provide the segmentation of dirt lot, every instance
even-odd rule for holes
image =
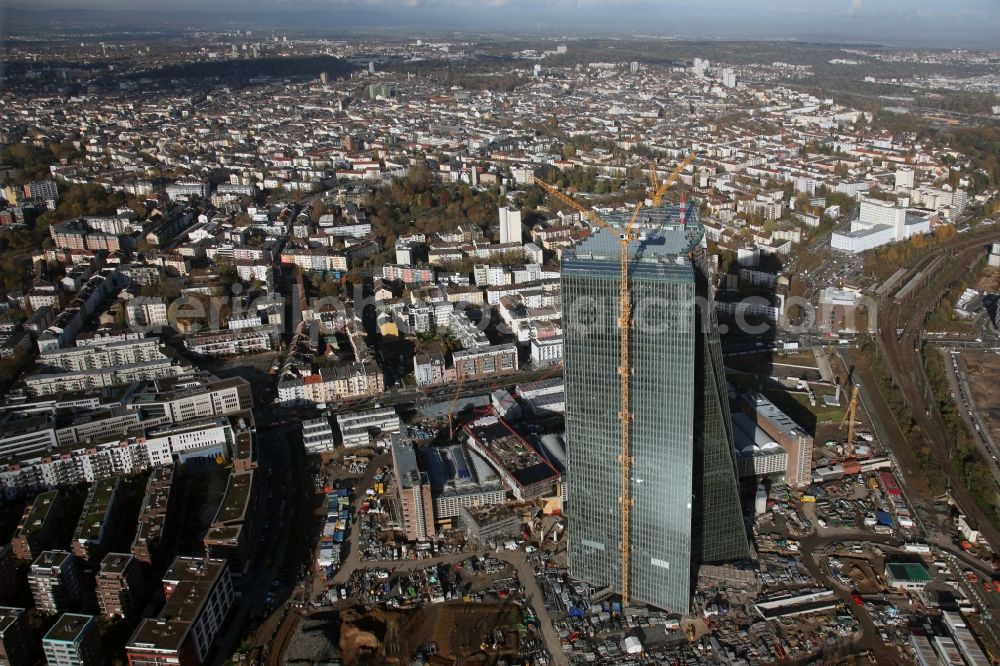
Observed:
[[[317,614],[302,620],[290,641],[285,657],[285,663],[314,663],[339,657],[346,664],[408,664],[415,651],[435,643],[436,653],[431,663],[486,663],[500,656],[516,657],[518,642],[518,624],[521,620],[521,608],[515,604],[449,602],[411,610],[398,611],[349,609],[339,614],[332,612]],[[493,649],[496,628],[503,633],[503,646]],[[489,644],[485,651],[480,648],[483,643]]]
[[[865,558],[858,558],[842,555],[840,558],[844,566],[844,573],[853,581],[855,589],[862,594],[876,594],[882,591],[882,587],[880,584],[869,560]]]
[[[986,266],[983,270],[977,283],[975,288],[986,293],[997,293],[1000,289],[1000,269],[990,266]]]
[[[997,387],[996,379],[1000,374],[1000,355],[992,353],[976,352],[965,352],[962,356],[968,369],[968,377],[973,401],[981,416],[986,421],[995,437],[1000,437],[1000,391]]]

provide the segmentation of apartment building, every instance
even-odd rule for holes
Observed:
[[[230,457],[235,449],[237,436],[249,426],[242,418],[234,418],[235,423],[226,417],[214,417],[148,428],[125,438],[117,438],[60,448],[57,454],[21,458],[16,463],[0,465],[0,488],[6,496],[13,497],[39,490],[93,482],[102,478],[135,474],[150,468],[198,459]]]
[[[435,535],[433,502],[430,483],[427,473],[419,469],[416,454],[411,443],[396,440],[392,447],[392,456],[397,489],[399,495],[406,538],[411,541],[423,541]]]
[[[98,628],[94,616],[71,613],[63,613],[42,639],[42,647],[48,666],[103,666],[104,660]]]
[[[53,613],[80,610],[84,604],[84,594],[77,559],[72,553],[65,551],[48,550],[42,552],[31,565],[28,580],[35,607],[42,612]]]
[[[393,407],[385,407],[346,414],[338,415],[337,420],[343,443],[346,448],[354,448],[366,446],[370,446],[374,440],[400,432],[402,425],[400,418]]]
[[[227,561],[232,575],[241,575],[250,566],[253,546],[255,542],[257,525],[256,520],[260,498],[260,485],[254,469],[244,472],[232,472],[229,477],[226,491],[210,527],[203,540],[205,550],[209,557]]]
[[[300,378],[282,380],[278,385],[278,402],[283,405],[330,403],[349,398],[376,395],[384,391],[384,379],[382,371],[373,361],[347,364],[322,369],[317,373]]]
[[[7,666],[35,666],[41,656],[37,641],[34,637],[29,621],[28,611],[24,609],[11,607],[0,607],[0,664]]]
[[[26,387],[31,395],[48,395],[71,391],[90,391],[130,384],[136,382],[178,376],[188,371],[188,367],[178,364],[175,360],[162,356],[146,361],[117,366],[107,366],[96,369],[62,372],[35,373],[25,378]]]
[[[76,528],[71,543],[72,552],[85,564],[95,564],[101,561],[106,553],[111,539],[117,530],[118,507],[122,498],[122,483],[120,478],[112,477],[97,481],[90,487]]]
[[[476,349],[458,351],[453,354],[453,363],[458,377],[463,377],[467,380],[512,373],[518,371],[518,350],[514,344],[502,344]]]
[[[173,492],[174,467],[160,467],[152,471],[146,485],[145,494],[141,505],[134,539],[131,548],[131,553],[138,562],[155,567],[165,564],[163,560],[168,546],[172,540],[181,512]]]
[[[165,299],[157,297],[136,297],[127,302],[125,306],[126,321],[131,328],[138,329],[158,330],[163,327],[169,326],[168,305]]]
[[[302,421],[302,429],[303,443],[307,454],[316,454],[331,451],[336,448],[336,442],[330,420],[328,417],[323,416],[315,419],[306,419]]]
[[[58,491],[52,490],[38,495],[25,510],[14,537],[11,542],[11,547],[14,557],[23,562],[32,561],[42,552],[55,547],[63,515],[63,501]]]
[[[259,330],[250,330],[246,327],[236,330],[224,330],[189,336],[184,339],[185,348],[193,354],[203,357],[224,357],[263,352],[272,350],[279,339],[279,331],[275,328],[269,327]]]
[[[199,666],[206,662],[216,637],[224,622],[234,601],[234,595],[228,566],[224,560],[177,557],[163,576],[163,587],[166,601],[158,617],[144,619],[126,644],[126,654],[130,666],[161,666],[165,664],[176,666]]]
[[[108,553],[101,561],[96,577],[96,588],[98,604],[102,613],[108,617],[118,617],[131,620],[139,615],[143,610],[148,597],[147,586],[139,561],[132,555],[127,553]]]

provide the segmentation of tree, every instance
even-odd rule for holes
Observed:
[[[319,223],[320,219],[329,212],[325,202],[321,199],[315,201],[312,207],[310,216],[313,223]]]

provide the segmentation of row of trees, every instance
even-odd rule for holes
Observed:
[[[864,271],[880,280],[886,279],[899,268],[909,265],[927,252],[931,248],[948,241],[956,235],[955,227],[949,224],[939,226],[929,236],[917,235],[911,237],[908,241],[890,244],[866,252],[864,256]]]

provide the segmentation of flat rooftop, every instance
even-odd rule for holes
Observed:
[[[0,606],[0,636],[17,621],[19,617],[26,613],[25,609],[10,607],[4,607]]]
[[[502,488],[502,483],[497,473],[481,456],[462,445],[455,444],[450,446],[428,447],[421,451],[421,459],[430,479],[432,489],[436,495],[458,495]]]
[[[224,525],[234,522],[244,520],[248,507],[249,501],[253,487],[255,474],[253,470],[241,473],[231,473],[229,477],[226,492],[213,521],[213,525]]]
[[[798,437],[809,438],[805,430],[763,395],[757,394],[746,397],[747,403],[756,410],[757,415],[764,417],[772,425],[787,437],[794,438]]]
[[[412,444],[399,438],[393,438],[392,454],[395,472],[402,488],[409,489],[428,482],[427,474],[421,471],[418,465],[416,452]]]
[[[128,642],[126,648],[127,650],[147,648],[158,650],[179,650],[185,638],[190,627],[190,623],[182,620],[166,620],[158,618],[146,618],[140,624]]]
[[[102,560],[100,564],[99,574],[110,574],[112,575],[125,573],[124,572],[134,560],[133,555],[126,553],[108,553]]]
[[[66,551],[48,550],[42,552],[31,565],[32,571],[37,567],[44,569],[47,568],[60,568],[66,560],[72,557],[72,554]]]
[[[43,641],[73,643],[78,642],[91,627],[94,621],[93,616],[89,615],[70,613],[63,613],[45,635]]]
[[[32,534],[39,530],[47,519],[59,492],[54,490],[38,495],[27,510],[18,527],[18,535],[25,536]]]
[[[83,511],[78,522],[74,538],[78,539],[93,540],[100,538],[101,529],[108,517],[117,488],[120,484],[120,480],[116,476],[96,481],[89,490]]]
[[[916,563],[886,563],[886,571],[896,580],[900,580],[918,582],[925,582],[930,580],[929,573],[924,565]]]
[[[705,233],[698,216],[697,207],[689,203],[683,209],[678,205],[644,208],[639,212],[633,229],[639,238],[629,244],[629,253],[635,263],[656,263],[669,262],[674,259],[684,259],[679,265],[690,266],[686,256],[701,240]],[[618,267],[620,255],[619,233],[613,234],[599,227],[594,234],[573,249],[565,253],[562,265],[566,264],[565,257],[575,260],[610,260]],[[632,210],[622,210],[600,216],[617,231],[625,228],[631,218]]]

